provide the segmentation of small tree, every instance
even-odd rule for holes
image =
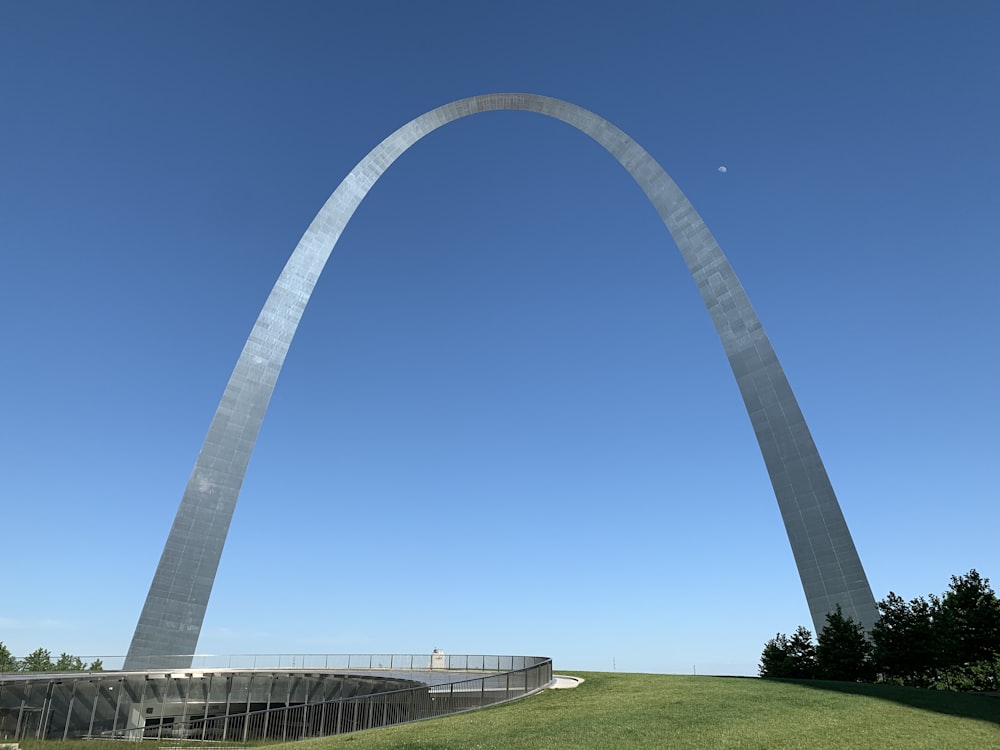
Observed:
[[[800,679],[815,679],[817,670],[817,652],[812,633],[803,626],[799,626],[789,640],[788,657],[792,673],[790,676]]]
[[[80,657],[71,655],[67,653],[63,652],[53,666],[53,671],[61,672],[78,671],[84,671],[85,665]]]
[[[766,642],[761,657],[759,665],[759,676],[765,678],[782,678],[789,677],[788,670],[788,649],[789,645],[787,636],[779,632],[776,636]]]
[[[0,672],[14,672],[18,670],[18,664],[17,659],[13,657],[11,653],[5,645],[0,641]]]
[[[827,614],[827,623],[819,635],[816,651],[817,672],[821,679],[852,681],[869,681],[874,677],[870,658],[871,646],[867,639],[862,625],[854,622],[852,618],[844,616],[839,603],[835,611]]]
[[[20,665],[20,671],[27,672],[48,672],[53,671],[54,666],[51,659],[51,652],[42,648],[38,648],[23,659]]]
[[[760,677],[810,679],[815,678],[816,668],[816,648],[813,643],[812,633],[805,627],[799,626],[790,638],[780,632],[765,644],[759,667]]]
[[[15,659],[4,643],[0,642],[0,673],[7,672],[64,672],[87,671],[103,671],[103,663],[102,659],[96,659],[88,665],[79,657],[63,652],[54,663],[51,659],[51,652],[42,648],[37,649],[22,660]]]

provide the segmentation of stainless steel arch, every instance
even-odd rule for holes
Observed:
[[[816,631],[825,624],[825,615],[839,604],[845,613],[869,629],[878,617],[873,595],[828,476],[780,364],[754,310],[721,249],[689,201],[660,165],[639,145],[614,125],[581,107],[549,97],[526,94],[494,94],[466,98],[435,109],[407,123],[375,147],[340,184],[311,223],[276,282],[245,345],[210,426],[169,535],[128,652],[125,669],[190,667],[191,658],[162,659],[158,655],[194,653],[227,533],[249,459],[280,370],[294,334],[318,278],[344,227],[370,188],[395,159],[425,135],[447,123],[479,112],[523,109],[556,118],[587,134],[611,153],[643,189],[675,241],[697,285],[721,339],[752,422],[779,505]]]

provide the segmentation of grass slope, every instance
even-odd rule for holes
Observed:
[[[669,748],[673,750],[729,748],[781,750],[785,749],[962,750],[1000,748],[1000,698],[889,687],[817,682],[778,682],[750,679],[606,673],[575,673],[587,679],[582,685],[572,690],[551,691],[499,707],[419,723],[295,743],[294,750],[428,750],[457,748],[482,750],[553,749]]]

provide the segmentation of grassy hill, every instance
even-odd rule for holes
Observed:
[[[1000,698],[890,687],[826,682],[779,682],[742,678],[693,677],[615,673],[574,673],[587,679],[582,685],[572,690],[551,691],[499,707],[407,725],[297,743],[294,750],[407,750],[468,749],[472,750],[662,748],[674,750],[730,748],[779,750],[844,749],[901,750],[985,750],[1000,747]]]
[[[665,748],[672,750],[1000,750],[1000,697],[940,692],[898,687],[815,681],[769,681],[753,679],[608,673],[575,673],[587,680],[575,689],[550,691],[502,706],[417,723],[284,745],[290,750],[598,750]],[[88,740],[80,745],[85,750],[122,750],[128,743]],[[50,750],[64,744],[29,740],[20,742],[21,750]],[[181,742],[144,742],[141,747],[179,746]]]

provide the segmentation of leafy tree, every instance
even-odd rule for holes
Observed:
[[[37,649],[22,660],[16,659],[4,644],[0,641],[0,672],[57,672],[80,671],[103,671],[103,663],[102,659],[96,659],[88,665],[79,657],[63,652],[54,663],[52,660],[51,652],[43,648]]]
[[[84,671],[86,664],[77,656],[73,656],[67,653],[63,652],[53,666],[53,671],[61,672],[78,671]]]
[[[46,672],[53,671],[53,665],[50,651],[42,648],[38,648],[23,659],[20,664],[20,671],[27,672]]]
[[[839,603],[835,611],[827,614],[827,623],[819,635],[816,650],[817,673],[822,679],[853,681],[870,681],[874,675],[870,659],[871,647],[862,625],[854,622],[852,618],[844,616]]]
[[[784,678],[790,676],[788,668],[788,652],[789,644],[787,635],[778,632],[776,636],[766,642],[761,657],[759,665],[759,676],[765,678]]]
[[[953,682],[958,689],[986,690],[997,689],[1000,677],[1000,603],[987,578],[983,577],[973,568],[967,575],[952,576],[949,588],[940,599],[937,623],[942,650],[946,658],[945,667],[949,684]]]
[[[945,646],[950,652],[955,663],[973,662],[993,658],[1000,650],[1000,603],[988,580],[984,578],[973,568],[966,576],[952,576],[949,588],[940,599],[940,615]]]
[[[779,633],[765,644],[759,667],[760,677],[810,679],[816,676],[816,649],[813,643],[812,633],[805,627],[799,626],[790,638],[784,634]]]
[[[909,686],[930,687],[937,682],[942,658],[935,616],[939,608],[940,600],[931,594],[929,600],[922,597],[915,598],[908,603],[891,591],[886,598],[878,603],[880,618],[873,628],[871,634],[873,649],[872,662],[883,681],[895,681]]]
[[[13,672],[18,670],[18,663],[6,646],[0,641],[0,672]]]
[[[788,656],[792,673],[790,676],[801,679],[814,679],[817,671],[817,652],[812,633],[803,626],[799,626],[789,640],[788,651]]]
[[[818,637],[818,645],[813,648],[809,632],[802,627],[790,638],[780,633],[766,644],[760,662],[760,675],[766,677],[816,677],[843,680],[873,680],[877,674],[880,680],[914,686],[956,690],[994,691],[1000,689],[1000,601],[987,580],[973,568],[968,574],[952,577],[949,589],[939,597],[932,594],[906,601],[892,592],[879,604],[880,619],[872,628],[869,642],[861,625],[844,616],[841,608],[827,615],[827,623]]]

